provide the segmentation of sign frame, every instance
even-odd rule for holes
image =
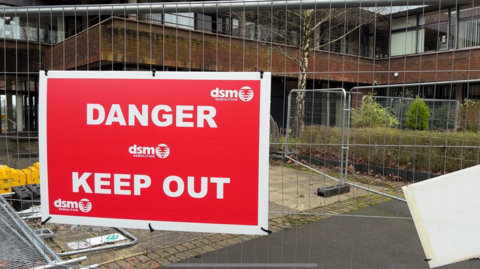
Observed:
[[[39,79],[39,149],[41,185],[42,221],[52,218],[48,222],[71,224],[107,226],[147,229],[151,228],[161,230],[219,233],[262,235],[268,234],[261,229],[268,229],[269,176],[269,137],[271,72],[263,72],[263,78],[260,78],[260,72],[156,72],[154,77],[151,71],[51,71],[45,72],[40,70]],[[82,217],[54,214],[50,211],[49,196],[48,160],[47,143],[48,80],[53,79],[108,79],[169,80],[233,80],[237,81],[244,80],[258,80],[260,84],[259,132],[258,173],[258,225],[239,225],[206,223],[159,221],[125,219],[90,217],[86,216]]]

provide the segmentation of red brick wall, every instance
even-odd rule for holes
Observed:
[[[0,72],[37,72],[41,69],[43,69],[43,61],[39,55],[43,55],[46,49],[46,45],[41,45],[41,46],[37,43],[28,42],[19,40],[2,40],[0,43]]]
[[[46,60],[45,65],[49,70],[75,70],[75,66],[86,68],[87,64],[93,64],[99,62],[100,57],[99,52],[99,42],[100,38],[99,31],[99,26],[97,25],[79,33],[75,36],[71,37],[49,49],[45,53]]]
[[[47,58],[46,66],[53,70],[64,70],[77,68],[86,69],[87,62],[93,69],[100,61],[104,64],[112,61],[129,65],[145,65],[177,67],[184,69],[196,69],[212,71],[253,71],[262,70],[293,77],[298,73],[298,66],[286,58],[284,54],[276,50],[271,50],[270,45],[266,45],[253,41],[243,39],[175,28],[116,18],[112,20],[108,20],[90,28],[69,39],[46,52]],[[315,52],[310,56],[309,72],[315,72],[317,79],[368,83],[372,83],[373,75],[358,74],[358,70],[370,73],[374,70],[371,59],[341,55],[335,53]],[[294,48],[287,48],[292,55],[297,55],[299,51]],[[310,79],[315,76],[310,74]]]
[[[46,64],[48,68],[58,70],[79,68],[85,70],[88,63],[90,69],[98,69],[98,64],[108,64],[101,69],[111,69],[111,61],[129,65],[166,66],[174,68],[216,71],[254,71],[261,70],[270,71],[277,75],[285,75],[295,77],[298,72],[298,65],[287,59],[285,55],[267,45],[252,41],[232,37],[187,30],[117,18],[107,20],[84,31],[47,51]],[[480,49],[441,52],[382,59],[374,59],[323,52],[312,53],[309,66],[309,77],[325,80],[366,83],[390,84],[432,81],[467,79],[479,78],[478,67],[480,63]],[[290,55],[297,55],[299,51],[294,48],[287,48]],[[393,75],[394,71],[400,74],[396,79]],[[470,69],[470,72],[463,71]]]
[[[381,66],[382,72],[378,84],[389,84],[423,82],[446,81],[455,80],[480,79],[480,48],[474,48],[472,49],[466,49],[451,51],[446,51],[427,53],[420,55],[402,56],[389,59],[384,59],[375,61]],[[394,72],[398,72],[399,76],[395,79]]]

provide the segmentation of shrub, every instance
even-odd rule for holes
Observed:
[[[349,162],[354,161],[358,163],[367,163],[374,165],[404,169],[425,171],[442,174],[452,172],[478,164],[478,133],[470,132],[417,131],[405,129],[384,128],[360,128],[351,128],[349,143]],[[290,143],[290,151],[298,151],[298,155],[340,160],[342,136],[347,143],[347,132],[338,127],[314,126],[308,126],[302,136],[296,141]]]
[[[424,101],[417,96],[415,100],[412,103],[407,113],[407,115],[406,124],[408,129],[417,130],[427,130],[428,128],[428,123],[430,118],[430,114],[426,105]]]
[[[430,108],[430,116],[429,125],[432,130],[456,130],[457,126],[455,126],[456,106],[451,104],[449,105],[444,105]]]
[[[480,101],[476,101],[465,99],[463,103],[460,107],[459,116],[459,130],[463,131],[464,130],[477,132],[480,128],[479,123],[480,125]]]
[[[359,109],[352,109],[351,115],[352,121],[352,126],[357,127],[373,127],[371,128],[380,127],[394,127],[399,124],[398,120],[390,113],[388,109],[383,107],[378,103],[373,100],[373,96],[370,94],[366,95]]]

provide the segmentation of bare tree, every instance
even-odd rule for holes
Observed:
[[[359,8],[333,8],[329,9],[282,10],[270,11],[250,11],[234,13],[230,15],[240,21],[239,27],[244,29],[239,29],[239,33],[248,38],[255,39],[281,53],[294,64],[299,66],[298,89],[306,89],[310,55],[313,51],[320,50],[333,51],[343,53],[363,54],[361,44],[363,30],[368,29],[380,16],[378,12]],[[305,125],[304,120],[305,98],[305,92],[299,92],[295,100],[296,110],[292,126],[297,126],[298,132],[304,131]],[[346,38],[355,36],[356,41],[350,42],[351,47],[343,45]]]

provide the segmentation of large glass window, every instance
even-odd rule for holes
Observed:
[[[442,24],[440,25],[433,25],[423,26],[423,29],[419,30],[419,52],[424,52],[442,50],[447,50],[448,36],[447,38],[448,30],[448,24]]]
[[[54,44],[64,40],[63,16],[52,16],[36,17],[32,16],[30,17],[6,17],[0,18],[0,38],[22,40],[26,40],[45,43],[45,42]]]
[[[240,34],[239,25],[239,20],[237,19],[232,19],[232,27],[233,35],[239,36],[238,35]]]
[[[416,53],[417,49],[417,31],[416,27],[417,23],[417,16],[415,15],[413,16],[405,17],[392,20],[391,28],[392,28],[390,52],[391,56],[395,56],[400,55]]]
[[[202,14],[198,14],[197,12],[196,16],[196,20],[195,22],[197,31],[198,30],[208,32],[212,32],[212,16]]]
[[[447,50],[448,46],[447,45],[449,40],[448,35],[448,16],[448,9],[444,9],[446,10],[435,11],[427,13],[420,15],[419,20],[419,32],[418,38],[419,42],[418,52],[424,52],[442,50]]]
[[[470,5],[468,6],[460,7],[459,19],[458,32],[458,48],[463,48],[467,47],[480,46],[480,7],[478,4],[474,6]]]
[[[457,13],[456,8],[451,8],[453,9],[450,9],[449,31],[449,41],[448,43],[449,49],[454,49],[456,48],[457,40],[458,40],[457,35]]]
[[[144,15],[146,19],[146,20],[152,23],[154,23],[161,24],[163,20],[163,16],[162,13],[148,13]]]
[[[371,25],[369,31],[368,43],[369,51],[368,56],[378,58],[388,57],[390,49],[389,45],[390,35],[390,21],[388,20],[378,21],[375,25]]]
[[[189,29],[194,29],[194,13],[174,13],[172,14],[165,14],[165,24],[180,28]]]
[[[459,25],[458,34],[458,48],[471,47],[480,45],[480,19],[473,19],[475,20],[460,21]]]
[[[394,33],[392,33],[391,40],[391,56],[394,56],[407,54],[411,54],[416,52],[416,30],[408,30],[410,31],[405,31]]]
[[[444,9],[426,13],[392,20],[391,48],[391,56],[419,53],[432,51],[447,50],[449,47],[449,43],[453,43],[454,39],[452,35],[456,32],[450,29],[449,20],[449,9]]]

